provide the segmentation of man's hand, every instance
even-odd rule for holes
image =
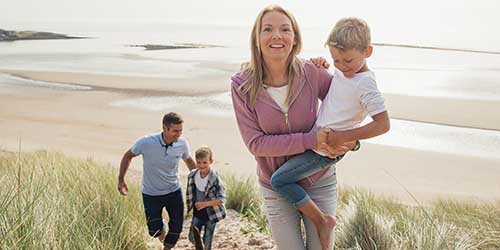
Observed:
[[[126,196],[128,193],[128,189],[127,185],[125,181],[119,181],[118,184],[118,191],[119,191],[121,195]]]
[[[317,57],[315,58],[311,58],[310,60],[316,67],[321,68],[328,69],[330,66],[328,62],[327,62],[325,58],[321,57]]]

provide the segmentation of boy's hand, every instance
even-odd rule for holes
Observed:
[[[330,129],[328,129],[327,136],[326,140],[320,144],[318,148],[316,149],[318,150],[331,158],[337,157],[338,156],[344,154],[352,148],[353,146],[351,142],[345,142],[342,136],[342,132],[338,131],[336,132]]]
[[[315,58],[311,58],[310,60],[315,66],[319,68],[323,68],[328,69],[330,66],[328,62],[327,62],[325,58],[321,57],[317,57]]]
[[[207,207],[208,207],[206,203],[207,202],[195,202],[195,208],[196,206],[197,210],[201,210]]]
[[[341,132],[330,130],[330,131],[327,136],[326,142],[330,147],[335,148],[336,148],[344,144],[345,142],[343,139],[341,135],[342,135]]]

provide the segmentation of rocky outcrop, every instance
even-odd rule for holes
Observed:
[[[222,47],[224,46],[206,44],[186,43],[176,43],[172,45],[148,44],[140,45],[127,45],[130,47],[142,47],[146,49],[147,50],[159,50],[178,49],[182,49],[203,48],[207,48]]]
[[[16,31],[6,30],[0,29],[0,41],[5,41],[28,40],[34,40],[57,39],[81,39],[86,37],[77,37],[54,33],[48,32],[25,31]]]

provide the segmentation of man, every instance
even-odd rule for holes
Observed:
[[[183,119],[179,114],[172,112],[163,116],[163,132],[145,136],[137,141],[123,156],[121,161],[118,182],[118,191],[125,196],[129,192],[124,177],[130,165],[132,158],[142,154],[143,158],[143,168],[142,189],[143,199],[149,233],[153,237],[158,237],[166,250],[173,248],[178,240],[182,229],[184,214],[184,205],[178,175],[179,160],[182,158],[190,170],[196,168],[195,162],[190,155],[187,141],[181,137],[183,126]],[[163,207],[167,211],[169,219],[168,226],[168,233],[163,223],[162,214]]]

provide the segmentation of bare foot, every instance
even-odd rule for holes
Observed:
[[[330,248],[330,242],[332,234],[332,232],[336,224],[336,220],[335,216],[327,215],[325,215],[325,220],[321,224],[317,226],[317,230],[319,235],[320,242],[322,246],[322,250],[329,250]]]

